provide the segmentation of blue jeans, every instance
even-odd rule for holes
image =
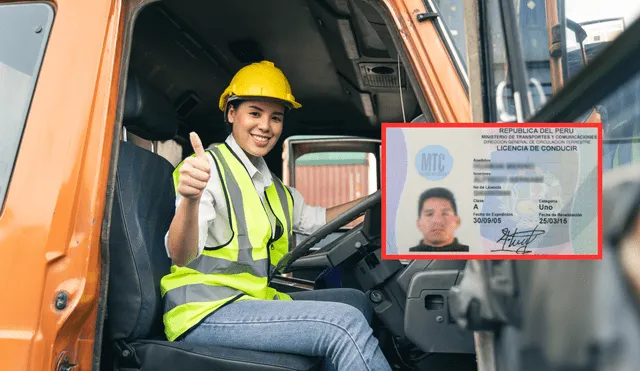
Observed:
[[[326,289],[321,290],[291,293],[292,301],[274,301],[251,300],[235,302],[218,310],[208,317],[185,336],[184,342],[201,343],[234,348],[305,355],[326,358],[327,369],[357,371],[390,371],[391,368],[380,349],[370,326],[372,310],[364,293],[353,289]]]

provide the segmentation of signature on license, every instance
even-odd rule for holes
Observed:
[[[491,252],[514,252],[517,254],[527,254],[533,252],[527,249],[528,245],[532,243],[537,237],[546,233],[544,230],[539,230],[537,225],[533,230],[524,230],[518,231],[517,227],[513,233],[507,228],[502,229],[502,236],[495,242],[502,242],[502,248],[491,250]]]

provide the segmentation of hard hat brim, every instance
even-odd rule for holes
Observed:
[[[297,109],[302,107],[302,105],[295,101],[289,101],[282,99],[273,97],[257,96],[240,96],[232,95],[225,100],[227,104],[232,101],[238,100],[247,101],[253,100],[258,101],[266,101],[277,102],[290,109]]]

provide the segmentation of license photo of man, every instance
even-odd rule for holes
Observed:
[[[430,188],[420,195],[418,203],[418,217],[416,225],[419,230],[423,235],[423,239],[415,246],[408,249],[412,252],[469,252],[469,246],[460,244],[455,236],[456,231],[460,225],[461,221],[458,215],[455,198],[452,192],[445,188]]]

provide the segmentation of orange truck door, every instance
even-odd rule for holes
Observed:
[[[413,73],[428,104],[435,122],[471,122],[470,105],[467,90],[466,74],[461,58],[466,58],[456,54],[453,50],[453,44],[443,21],[433,0],[383,0],[386,6],[392,22],[397,26],[397,32],[393,32],[394,36],[399,38],[404,47],[409,60],[404,62],[408,67],[412,67]]]
[[[119,0],[57,0],[53,2],[0,2],[0,222],[0,291],[3,295],[0,310],[0,358],[3,370],[39,371],[63,369],[74,364],[71,370],[91,370],[100,284],[100,240],[112,149],[121,58],[122,16]]]

